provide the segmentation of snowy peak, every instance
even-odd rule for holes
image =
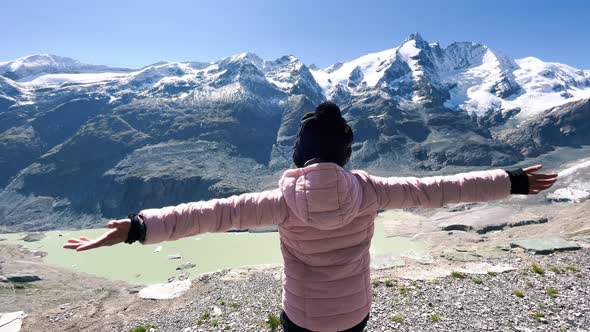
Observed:
[[[214,63],[212,67],[207,70],[206,76],[215,78],[215,82],[211,83],[215,86],[222,86],[236,82],[245,83],[249,81],[261,82],[266,80],[263,73],[264,67],[264,61],[254,53],[243,53],[228,57]]]
[[[442,50],[440,60],[437,64],[439,70],[443,72],[448,72],[452,71],[480,65],[482,64],[484,55],[490,50],[485,45],[468,42],[456,42],[449,45],[446,49]]]
[[[330,97],[338,86],[344,86],[355,85],[354,92],[364,90],[367,88],[375,87],[380,80],[384,75],[388,67],[393,63],[397,49],[396,48],[369,54],[348,62],[334,64],[325,69],[310,70],[326,97]],[[363,76],[361,80],[357,80],[359,76]]]
[[[320,102],[323,98],[321,89],[311,72],[309,68],[293,55],[287,55],[273,61],[266,61],[264,64],[264,73],[268,81],[287,94],[303,94],[309,96],[315,102]]]
[[[268,61],[264,62],[263,69],[266,78],[280,89],[287,92],[295,85],[305,67],[303,63],[290,54],[289,56],[284,56],[273,61]]]
[[[16,81],[27,81],[32,79],[41,74],[77,73],[85,73],[111,71],[125,71],[124,69],[118,68],[113,68],[105,66],[87,64],[71,58],[45,54],[40,54],[36,55],[31,55],[11,61],[0,63],[0,75]]]
[[[430,48],[430,46],[423,38],[419,33],[415,32],[416,33],[411,33],[404,41],[402,44],[403,45],[410,42],[411,43],[413,42],[414,47],[421,49],[425,49]]]
[[[349,98],[362,98],[368,94],[385,93],[391,98],[406,102],[425,104],[431,107],[445,108],[480,115],[490,112],[517,109],[521,118],[573,100],[590,96],[589,72],[563,65],[546,63],[534,58],[515,60],[482,44],[470,42],[455,42],[444,48],[438,43],[428,43],[419,33],[412,33],[399,47],[366,55],[347,62],[340,62],[324,69],[311,69],[312,74],[321,87],[326,98],[337,100],[352,100]]]
[[[412,101],[417,101],[413,90],[422,89],[429,92],[434,86],[438,89],[440,85],[438,75],[434,67],[434,54],[440,50],[432,48],[419,34],[413,33],[399,47],[366,55],[354,60],[343,63],[337,63],[323,70],[312,70],[313,75],[327,97],[332,98],[337,95],[341,95],[348,90],[353,95],[360,95],[382,91],[386,91],[394,97],[408,99]]]
[[[264,64],[264,71],[267,72],[272,70],[275,68],[287,66],[291,66],[299,68],[303,66],[303,64],[299,59],[292,55],[287,55],[272,61],[265,61]]]
[[[0,62],[0,92],[7,99],[23,102],[39,88],[76,89],[98,89],[114,95],[130,92],[140,95],[171,98],[183,98],[197,89],[201,95],[213,94],[215,90],[226,89],[229,95],[238,90],[251,94],[265,92],[262,98],[300,94],[307,95],[314,103],[329,99],[346,104],[379,95],[398,102],[417,106],[468,112],[480,116],[493,112],[516,114],[522,119],[555,106],[590,96],[590,71],[577,69],[563,64],[545,62],[532,57],[516,60],[482,44],[470,42],[456,42],[444,47],[437,43],[428,43],[419,33],[412,33],[397,47],[369,54],[346,62],[338,62],[324,69],[306,65],[292,54],[268,62],[254,53],[240,53],[211,63],[193,62],[160,62],[136,70],[86,64],[70,58],[51,55],[33,55],[7,62]]]
[[[432,46],[417,33],[413,33],[398,47],[383,51],[369,54],[348,62],[335,64],[323,70],[312,70],[313,75],[321,87],[325,95],[329,98],[336,94],[340,95],[344,91],[343,87],[348,87],[352,95],[358,95],[368,93],[373,93],[377,90],[386,90],[397,97],[415,99],[411,91],[414,81],[422,81],[421,85],[425,90],[440,86],[439,74],[436,69],[437,57],[441,56],[440,46],[436,45]]]
[[[547,63],[535,58],[527,58],[515,60],[501,53],[477,44],[457,43],[449,46],[449,61],[458,60],[462,61],[455,71],[448,72],[445,78],[445,83],[450,86],[451,96],[444,105],[452,109],[463,110],[478,115],[496,111],[505,112],[512,110],[517,110],[519,120],[525,119],[546,109],[566,103],[572,100],[590,97],[590,86],[587,75],[582,71],[565,65]]]
[[[23,57],[12,61],[0,63],[0,65],[4,70],[14,72],[26,68],[32,69],[35,68],[59,68],[63,69],[72,68],[77,68],[87,65],[71,58],[58,56],[49,54],[36,54]]]
[[[247,52],[248,53],[242,53],[224,58],[216,63],[221,67],[233,66],[237,65],[252,64],[262,72],[264,65],[264,60],[257,55],[256,54]]]
[[[513,101],[514,105],[520,103],[521,113],[521,118],[525,118],[534,113],[572,101],[590,97],[590,74],[586,71],[577,69],[564,64],[545,62],[533,57],[522,58],[515,61],[517,68],[513,73],[517,82],[523,87],[526,93],[520,96]]]
[[[412,61],[413,60],[417,60],[417,57],[424,48],[418,46],[425,46],[413,39],[409,39],[404,42],[396,51],[396,56],[399,57],[406,62]],[[428,44],[425,45],[428,47]]]
[[[159,85],[170,82],[175,81],[179,78],[187,78],[196,74],[197,70],[193,67],[192,63],[168,62],[160,62],[156,64],[142,68],[141,70],[135,71],[123,78],[124,83],[125,82],[134,89],[143,89]]]
[[[259,79],[264,79],[268,81],[279,89],[287,93],[296,93],[292,90],[299,82],[304,81],[309,85],[316,84],[308,68],[298,59],[292,55],[287,55],[272,61],[265,61],[257,55],[253,53],[243,53],[225,58],[215,63],[220,70],[225,70],[224,76],[241,73],[242,77],[248,74]]]
[[[545,89],[546,92],[551,91],[565,90],[575,88],[584,88],[589,86],[590,75],[590,71],[580,70],[567,65],[556,63],[546,63],[537,58],[531,57],[527,57],[515,61],[519,70],[514,73],[520,77],[527,75],[536,78],[538,88]],[[549,83],[554,84],[549,87]]]
[[[85,89],[109,90],[112,100],[118,100],[119,96],[131,92],[138,95],[171,98],[184,98],[196,89],[200,99],[205,100],[207,94],[215,95],[215,90],[225,90],[221,94],[230,95],[256,94],[263,91],[265,96],[276,99],[278,95],[291,94],[305,94],[315,102],[320,102],[324,99],[320,88],[307,67],[293,55],[284,56],[272,61],[266,61],[253,53],[240,53],[211,63],[195,62],[174,62],[162,61],[134,70],[91,65],[69,58],[50,55],[34,55],[8,62],[0,63],[0,77],[7,82],[0,81],[0,91],[14,91],[13,85],[32,91],[42,88]]]
[[[411,33],[404,41],[405,42],[413,40],[416,41],[424,41],[424,40],[421,35],[417,32],[413,32],[415,33]]]

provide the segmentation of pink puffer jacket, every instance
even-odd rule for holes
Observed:
[[[144,210],[140,212],[147,226],[146,243],[155,243],[210,232],[221,232],[233,229],[244,229],[274,224],[279,225],[280,242],[284,261],[283,292],[283,307],[288,317],[297,325],[314,331],[336,331],[348,329],[362,321],[369,313],[371,304],[370,261],[369,249],[374,229],[373,223],[379,209],[393,209],[413,207],[440,207],[448,203],[490,201],[507,197],[510,191],[510,181],[506,172],[499,170],[472,172],[450,176],[390,178],[372,176],[362,171],[348,172],[334,163],[320,163],[298,169],[286,170],[276,190],[245,194],[228,198],[184,204],[178,206]]]

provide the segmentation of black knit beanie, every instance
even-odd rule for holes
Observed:
[[[352,151],[351,147],[353,140],[353,133],[351,128],[342,116],[339,108],[336,104],[329,102],[324,102],[317,107],[314,112],[305,114],[301,121],[295,142],[293,157],[294,163],[298,168],[302,168],[307,161],[318,157],[322,162],[330,162],[335,163],[342,167],[349,161]]]

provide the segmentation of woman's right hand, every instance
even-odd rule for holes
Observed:
[[[123,242],[127,239],[129,231],[131,227],[131,221],[128,219],[112,220],[106,225],[110,230],[105,233],[100,237],[94,240],[92,240],[84,236],[77,239],[69,239],[63,246],[63,248],[76,250],[77,251],[82,251],[96,248],[104,246],[111,246]]]

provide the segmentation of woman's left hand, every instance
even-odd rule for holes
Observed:
[[[537,165],[522,169],[527,174],[529,186],[529,194],[537,194],[542,191],[548,189],[557,181],[558,177],[558,173],[535,173],[542,169],[543,165]]]
[[[131,221],[128,219],[112,220],[106,225],[110,230],[105,233],[100,237],[94,240],[92,240],[84,236],[77,239],[69,239],[62,247],[68,249],[73,249],[77,251],[82,251],[96,248],[104,246],[111,246],[123,242],[127,239],[129,231],[131,227]]]

